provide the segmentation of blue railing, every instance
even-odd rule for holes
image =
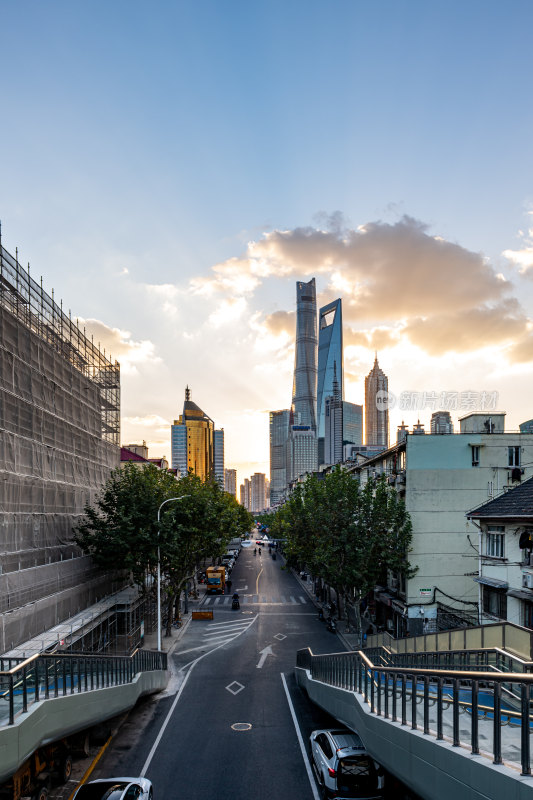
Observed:
[[[85,654],[59,653],[51,655],[35,655],[27,659],[0,659],[0,725],[13,725],[17,714],[26,712],[31,704],[46,699],[131,683],[136,675],[141,672],[167,669],[167,653],[155,651],[137,650],[130,656],[110,656]]]

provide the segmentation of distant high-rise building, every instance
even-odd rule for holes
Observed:
[[[453,433],[453,424],[450,412],[448,411],[437,411],[432,414],[431,418],[430,429],[432,434],[449,434]]]
[[[237,477],[237,473],[236,469],[229,468],[224,470],[224,488],[226,492],[236,497]]]
[[[318,348],[317,329],[316,294],[315,281],[313,277],[308,283],[297,282],[296,342],[291,419],[288,446],[288,468],[287,481],[295,479],[306,472],[316,471],[318,467],[317,440],[317,355]]]
[[[259,513],[265,510],[266,506],[266,477],[264,473],[254,473],[251,477],[250,483],[251,485],[251,507],[250,509],[252,513]]]
[[[191,471],[203,480],[211,479],[214,474],[214,423],[190,398],[190,391],[187,386],[185,394],[185,400],[182,413],[177,421],[171,427],[172,468],[178,470],[179,476],[185,476]]]
[[[334,363],[332,390],[333,394],[325,397],[324,413],[325,421],[324,438],[324,454],[322,463],[329,464],[334,464],[341,463],[343,459],[343,405],[339,383],[337,379],[336,364]]]
[[[287,482],[293,481],[302,475],[317,471],[317,440],[316,433],[308,426],[304,426],[292,425],[288,442],[288,451]]]
[[[344,401],[342,402],[343,413],[343,445],[352,444],[361,446],[363,442],[363,407],[360,405]]]
[[[316,434],[317,404],[317,318],[315,278],[306,283],[297,282],[296,340],[295,345],[295,361],[293,387],[292,407],[296,424],[310,427],[312,431]]]
[[[318,447],[318,463],[338,463],[325,460],[326,398],[335,396],[333,384],[336,375],[340,395],[338,399],[342,402],[344,398],[343,351],[342,308],[341,300],[337,299],[320,309],[318,323],[318,362],[317,385],[317,425]]]
[[[376,353],[374,365],[369,374],[365,379],[365,421],[366,445],[387,448],[389,444],[389,421],[387,397],[388,393],[388,378],[379,366]]]
[[[274,506],[280,503],[285,495],[287,484],[287,447],[289,432],[290,414],[290,410],[286,409],[278,411],[270,411],[269,418],[270,460],[270,505]]]
[[[225,481],[224,468],[224,429],[216,429],[214,432],[214,476],[221,488],[224,488]]]

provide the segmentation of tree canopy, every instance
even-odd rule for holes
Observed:
[[[114,471],[93,505],[85,507],[85,516],[78,525],[75,534],[76,541],[85,552],[91,555],[97,564],[104,569],[124,569],[129,571],[134,582],[145,592],[153,587],[159,547],[163,583],[169,605],[167,617],[170,621],[173,604],[184,582],[193,576],[197,567],[203,560],[220,556],[232,538],[246,535],[253,525],[253,517],[232,496],[221,490],[216,481],[204,482],[193,473],[178,480],[170,473],[159,470],[152,464],[141,469],[131,463]],[[166,503],[161,509],[159,527],[157,522],[158,512],[163,502],[171,499],[176,501]]]
[[[414,572],[407,561],[412,535],[411,522],[404,503],[395,491],[388,486],[384,478],[369,481],[362,487],[357,479],[346,470],[336,468],[321,479],[310,475],[303,484],[298,484],[284,506],[272,517],[271,536],[286,539],[286,550],[290,562],[304,565],[316,576],[335,588],[338,595],[355,599],[363,597],[379,582],[385,580],[387,569],[410,577]]]

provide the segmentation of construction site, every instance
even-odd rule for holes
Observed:
[[[30,274],[0,243],[0,654],[15,649],[22,643],[41,637],[44,650],[49,647],[47,631],[125,587],[127,575],[100,571],[74,543],[73,531],[87,504],[91,504],[120,459],[120,366],[103,352],[54,300]],[[81,625],[80,636],[85,638],[101,624],[92,614],[90,625]],[[140,625],[134,602],[125,604],[135,626]],[[104,617],[109,625],[109,607]]]

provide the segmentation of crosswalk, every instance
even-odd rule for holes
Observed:
[[[255,622],[257,616],[250,618],[218,623],[208,623],[202,635],[203,642],[213,647],[227,643],[232,641],[242,634],[246,632],[249,627]]]
[[[241,606],[247,604],[258,605],[283,605],[302,606],[308,604],[308,599],[301,595],[296,596],[292,595],[273,595],[251,594],[243,594],[239,593],[239,597]],[[230,595],[224,596],[211,596],[205,598],[203,605],[222,606],[231,606],[232,598]]]

